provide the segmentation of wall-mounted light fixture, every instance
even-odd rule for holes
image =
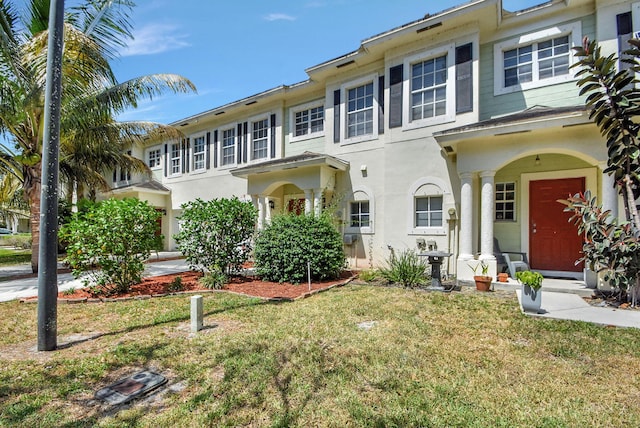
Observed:
[[[534,161],[535,166],[539,166],[541,165],[541,161],[539,155],[536,155],[535,162]]]
[[[273,210],[275,207],[275,202],[273,200],[269,200],[268,202],[269,208]]]

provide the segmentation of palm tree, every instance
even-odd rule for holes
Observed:
[[[80,5],[69,9],[65,15],[64,46],[62,69],[61,124],[61,169],[63,179],[92,186],[99,182],[97,177],[104,167],[119,165],[129,168],[141,168],[141,164],[122,154],[123,145],[136,143],[146,134],[158,135],[161,130],[170,135],[178,132],[168,127],[147,123],[119,123],[113,117],[129,107],[136,107],[139,100],[168,92],[182,92],[195,91],[193,83],[177,75],[156,75],[146,76],[119,84],[113,74],[109,62],[130,36],[129,13],[133,5],[129,0],[87,0]],[[14,144],[13,148],[0,145],[0,172],[12,175],[22,182],[24,198],[29,204],[32,240],[32,268],[35,273],[38,267],[42,143],[44,120],[44,101],[49,10],[50,0],[31,0],[21,15],[10,0],[0,0],[0,128],[0,132]]]

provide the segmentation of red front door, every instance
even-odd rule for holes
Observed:
[[[538,270],[567,271],[582,271],[583,263],[576,266],[575,262],[581,257],[582,243],[582,238],[578,235],[576,226],[568,221],[572,213],[564,212],[565,206],[556,200],[565,199],[570,195],[584,191],[585,185],[584,177],[575,178],[544,180],[531,181],[529,188],[529,231],[530,241],[529,256],[531,268]]]
[[[304,198],[302,199],[290,199],[288,202],[288,206],[287,208],[289,213],[295,213],[296,215],[300,215],[304,213],[305,207],[305,200]]]

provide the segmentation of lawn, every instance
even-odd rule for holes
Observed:
[[[513,294],[479,293],[471,289],[447,294],[350,284],[294,303],[269,303],[226,293],[204,294],[205,329],[196,335],[189,335],[189,297],[168,297],[113,303],[62,305],[58,307],[59,342],[66,347],[53,352],[36,352],[36,304],[0,303],[0,426],[37,427],[131,426],[180,427],[224,426],[433,427],[529,427],[640,426],[640,330],[609,328],[577,322],[536,319],[522,315]],[[94,401],[93,392],[109,383],[143,368],[151,368],[169,377],[169,387],[155,397],[118,410]]]

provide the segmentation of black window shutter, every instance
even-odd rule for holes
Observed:
[[[616,16],[617,31],[618,49],[618,55],[620,59],[619,65],[621,71],[631,67],[631,64],[621,61],[629,55],[623,55],[623,52],[632,48],[628,41],[633,37],[632,22],[632,16],[630,11]]]
[[[275,114],[271,114],[270,119],[270,141],[271,149],[270,156],[271,158],[275,158],[276,154],[276,116]]]
[[[207,131],[206,136],[206,169],[210,169],[211,165],[211,160],[210,162],[211,154],[211,133]]]
[[[340,131],[341,127],[340,120],[340,104],[341,90],[335,90],[334,93],[333,111],[334,121],[334,140],[333,138],[334,143],[338,143],[340,140]]]
[[[214,133],[213,152],[213,164],[214,168],[217,168],[218,166],[218,130],[215,130]]]
[[[188,174],[189,170],[189,152],[190,138],[186,138],[183,143],[183,172]]]
[[[113,183],[117,183],[117,171],[115,168],[113,171]]]
[[[247,162],[248,142],[248,123],[244,122],[243,126],[244,130],[243,135],[243,162],[245,163]]]
[[[468,112],[473,110],[473,90],[472,55],[472,44],[470,43],[456,48],[455,56],[456,70],[455,68],[456,88],[456,113]]]
[[[237,126],[237,163],[240,164],[242,163],[242,141],[243,139],[242,134],[243,136],[242,129],[242,125],[240,122]]]
[[[384,83],[385,79],[384,76],[380,76],[378,84],[378,134],[384,134],[384,101],[385,103],[384,94]]]
[[[389,73],[389,128],[394,128],[402,126],[403,81],[403,64],[401,64],[390,68]]]
[[[168,144],[165,144],[164,147],[164,176],[167,177],[168,173]]]

